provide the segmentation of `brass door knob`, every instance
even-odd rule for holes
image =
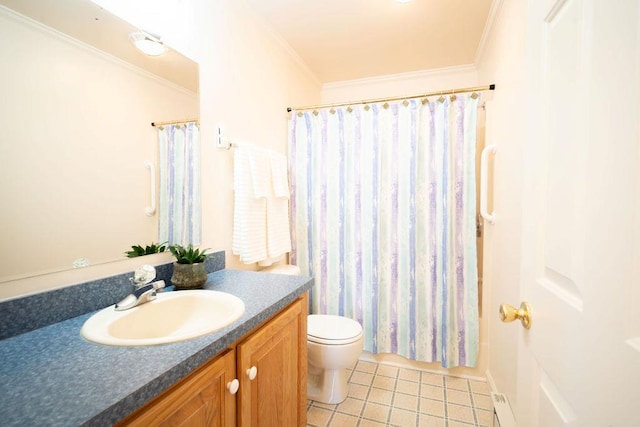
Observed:
[[[507,304],[500,304],[499,314],[501,321],[506,322],[511,322],[517,319],[521,321],[522,326],[526,329],[529,329],[531,326],[531,310],[530,305],[526,302],[522,302],[519,309]]]

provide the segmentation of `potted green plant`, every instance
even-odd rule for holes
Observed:
[[[207,282],[207,275],[205,263],[207,249],[202,250],[195,248],[190,244],[185,247],[177,244],[169,246],[169,250],[176,259],[173,266],[173,273],[171,279],[172,284],[178,289],[193,289],[202,287]]]

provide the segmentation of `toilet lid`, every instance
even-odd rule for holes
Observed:
[[[311,341],[323,344],[345,344],[353,342],[360,338],[362,334],[362,326],[356,321],[345,317],[332,315],[308,315],[307,331],[308,339]]]

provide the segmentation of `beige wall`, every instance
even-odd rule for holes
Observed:
[[[143,210],[150,204],[149,173],[144,160],[156,161],[156,130],[149,125],[153,121],[197,116],[199,108],[198,96],[50,29],[2,8],[0,13],[0,124],[2,131],[0,150],[0,187],[2,239],[0,243],[0,282],[9,278],[71,268],[74,259],[87,258],[92,265],[123,258],[130,245],[157,241],[157,217],[147,217]]]
[[[501,4],[478,65],[479,81],[492,81],[497,85],[492,100],[486,103],[486,144],[496,144],[497,148],[493,164],[493,207],[496,217],[495,225],[485,224],[485,239],[484,284],[486,289],[488,332],[488,366],[487,375],[494,388],[507,394],[512,404],[516,403],[517,352],[519,324],[505,324],[500,322],[497,314],[499,305],[503,303],[519,306],[521,222],[521,172],[523,165],[522,146],[526,101],[523,97],[525,34],[526,1],[504,0]]]
[[[203,0],[199,2],[203,44],[201,48],[200,70],[202,141],[203,246],[225,251],[228,268],[241,268],[256,269],[256,264],[245,266],[231,253],[231,241],[233,222],[233,150],[220,150],[214,147],[215,125],[221,123],[227,135],[235,142],[243,141],[278,151],[285,154],[287,149],[287,107],[319,102],[320,86],[304,67],[299,65],[281,44],[240,1],[225,0],[213,2]]]

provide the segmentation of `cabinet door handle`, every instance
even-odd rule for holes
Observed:
[[[246,370],[246,374],[250,380],[254,380],[256,378],[257,374],[257,368],[254,366],[250,367],[252,368]]]
[[[227,383],[227,385],[226,386],[230,393],[231,395],[236,394],[239,388],[239,383],[238,379],[233,379],[231,382]]]

